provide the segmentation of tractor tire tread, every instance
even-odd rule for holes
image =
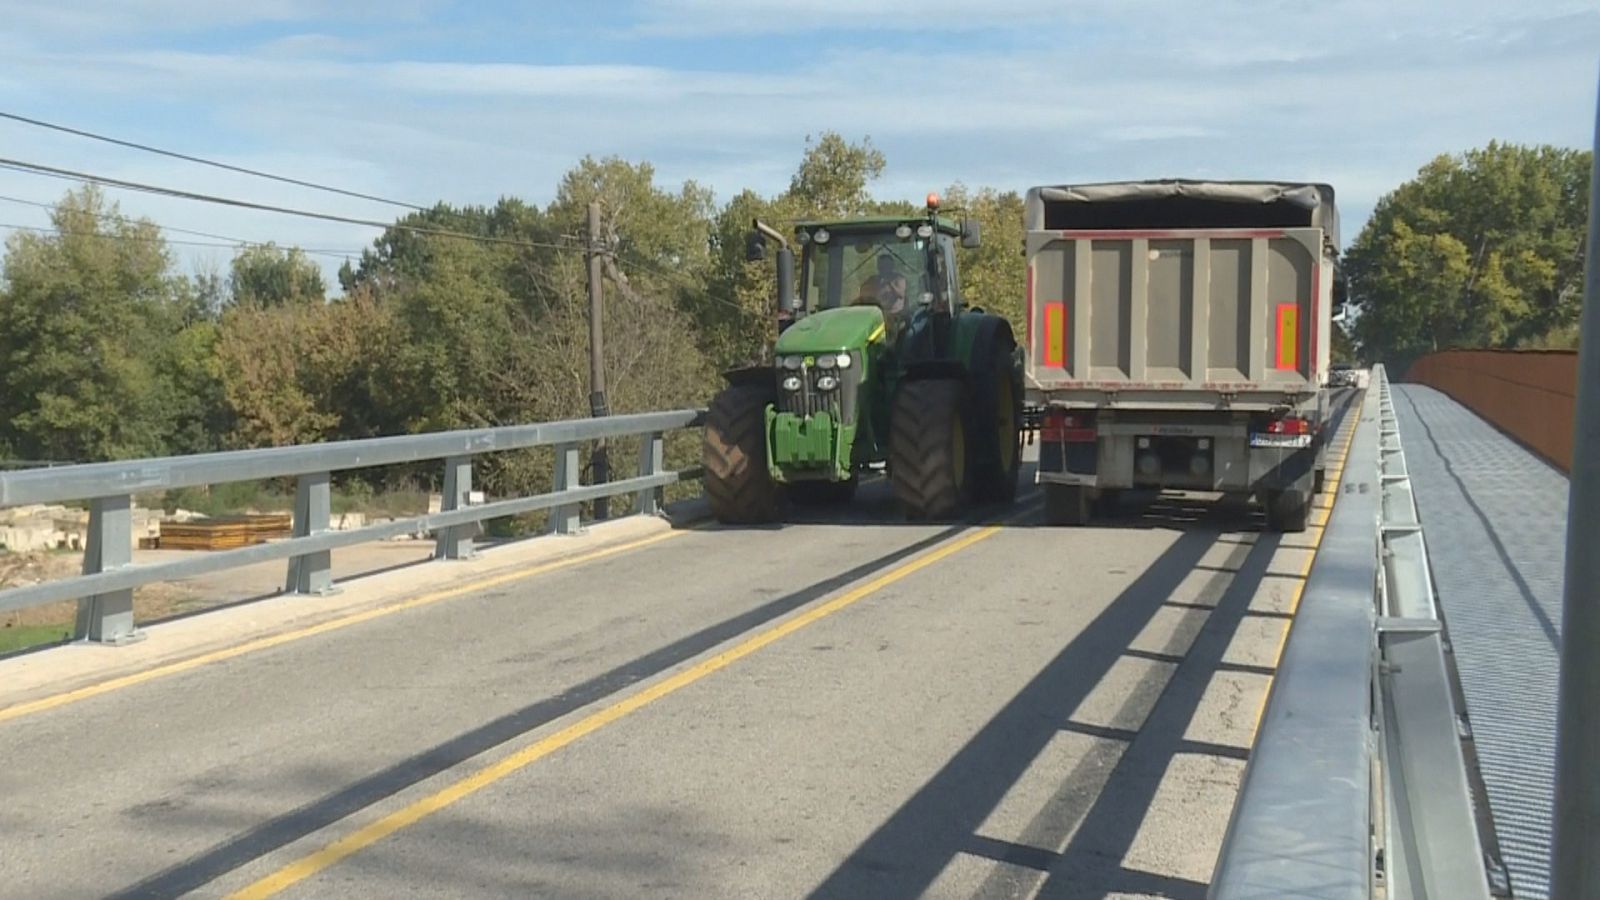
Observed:
[[[964,501],[961,478],[955,473],[952,420],[962,415],[963,383],[950,379],[929,379],[904,383],[897,393],[891,415],[890,468],[893,493],[912,519],[936,519],[948,517],[958,512]]]
[[[766,433],[765,406],[771,400],[770,391],[755,385],[737,385],[718,392],[708,410],[702,449],[705,491],[713,516],[724,524],[760,524],[773,521],[780,515],[780,487],[772,481],[766,468]]]

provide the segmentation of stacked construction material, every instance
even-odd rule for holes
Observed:
[[[291,536],[291,516],[287,513],[265,514],[196,519],[185,522],[162,521],[159,542],[160,549],[216,550],[231,549]]]

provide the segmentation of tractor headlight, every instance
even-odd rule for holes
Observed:
[[[833,369],[836,365],[836,357],[830,354],[821,356],[817,359],[816,364],[818,368],[825,369]]]
[[[784,390],[792,392],[799,391],[801,387],[801,379],[797,376],[791,375],[784,378],[781,384]]]
[[[847,368],[851,366],[852,359],[849,353],[839,353],[836,359],[836,363],[839,368]]]
[[[785,356],[781,361],[783,367],[790,370],[797,370],[801,368],[804,359],[798,355]]]
[[[817,388],[822,391],[830,391],[836,389],[839,383],[838,379],[832,375],[823,375],[817,379]]]

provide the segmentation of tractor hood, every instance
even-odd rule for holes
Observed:
[[[884,329],[884,316],[877,306],[851,306],[822,310],[802,318],[783,331],[776,344],[775,351],[779,354],[794,354],[832,352],[863,348],[870,340]]]

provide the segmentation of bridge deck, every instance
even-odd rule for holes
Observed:
[[[1569,481],[1558,471],[1441,392],[1421,385],[1394,385],[1395,399],[1406,457],[1426,535],[1436,589],[1452,643],[1490,807],[1516,899],[1531,900],[1548,897],[1558,666]]]
[[[300,896],[538,895],[542,896],[1203,897],[1283,638],[1326,511],[1304,535],[1265,535],[1257,512],[1212,498],[1166,497],[1095,528],[1044,529],[1033,494],[999,527],[898,525],[882,485],[867,485],[842,523],[803,519],[776,530],[693,529],[634,550],[291,641],[0,722],[1,895],[23,897],[220,895],[249,886]]]

